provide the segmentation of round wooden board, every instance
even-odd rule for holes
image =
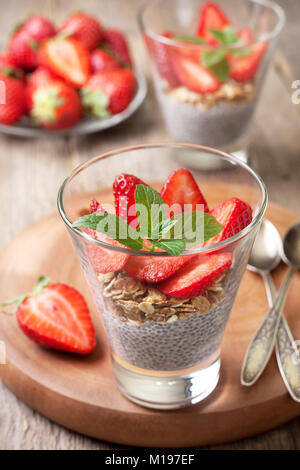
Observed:
[[[243,355],[252,336],[268,308],[263,282],[256,274],[246,272],[237,296],[225,334],[222,346],[222,368],[220,381],[212,395],[201,403],[187,408],[174,411],[154,411],[137,406],[121,395],[115,383],[112,371],[109,350],[103,327],[92,301],[65,228],[59,216],[55,214],[29,227],[9,244],[2,253],[0,259],[1,282],[0,287],[0,299],[9,299],[30,289],[40,274],[47,274],[56,282],[65,282],[79,289],[88,300],[97,332],[97,347],[89,357],[79,357],[43,349],[31,342],[19,329],[15,317],[0,315],[0,339],[6,343],[7,363],[0,366],[0,374],[7,386],[21,399],[31,407],[52,420],[68,428],[99,439],[135,446],[156,447],[191,447],[235,440],[259,433],[277,426],[300,414],[300,406],[291,399],[286,391],[276,365],[276,361],[273,356],[263,375],[256,385],[250,388],[241,387],[239,379]],[[300,323],[299,319],[300,303],[300,272],[294,278],[285,309],[287,317],[295,338],[300,338]],[[297,215],[273,204],[269,204],[267,216],[278,228],[282,235],[290,224],[297,220]],[[280,266],[274,274],[276,285],[280,284],[286,272],[286,267]]]

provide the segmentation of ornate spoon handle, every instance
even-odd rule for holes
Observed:
[[[281,313],[288,291],[295,269],[291,267],[276,297],[272,307],[269,311],[262,323],[255,334],[249,346],[244,359],[241,375],[241,383],[244,385],[249,386],[255,383],[262,373],[271,355],[275,342],[277,332],[281,317]]]
[[[289,393],[295,401],[300,402],[300,355],[297,346],[287,323],[282,312],[276,338],[276,356],[278,365],[282,378]],[[269,273],[265,273],[264,278],[270,308],[271,307],[276,297],[276,292],[273,280]]]

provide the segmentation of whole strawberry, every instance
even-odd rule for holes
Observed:
[[[58,80],[54,80],[37,87],[32,96],[32,102],[31,115],[37,124],[46,129],[53,130],[58,130],[68,128],[74,126],[80,119],[82,115],[82,105],[78,94],[74,88],[67,84]]]
[[[26,95],[27,107],[30,112],[33,105],[33,96],[35,91],[40,87],[45,85],[58,79],[50,70],[42,66],[38,66],[35,70],[29,77],[27,81],[26,91]]]
[[[132,65],[132,61],[128,45],[124,35],[118,30],[109,28],[104,31],[103,43],[103,47],[107,48],[110,51],[114,53],[118,61],[119,61],[124,65]]]
[[[108,52],[104,50],[100,49],[94,49],[96,50],[92,51],[90,56],[91,68],[93,73],[98,72],[115,69],[120,67],[120,65],[118,61]]]
[[[91,76],[81,91],[83,104],[87,113],[94,117],[99,118],[107,117],[110,113],[115,114],[122,112],[129,104],[133,98],[136,88],[136,81],[134,73],[128,69],[122,69],[120,68],[96,73]]]
[[[15,78],[19,78],[25,81],[24,73],[23,70],[15,66],[10,59],[8,55],[4,53],[0,53],[0,72],[4,74]]]
[[[64,22],[60,30],[60,31],[68,33],[82,42],[89,51],[93,49],[100,44],[103,38],[103,30],[98,20],[93,16],[86,14],[82,12],[78,12],[69,16]]]
[[[15,123],[25,114],[26,110],[26,106],[25,87],[23,81],[17,78],[5,75],[4,73],[0,73],[1,94],[0,99],[0,123],[2,124],[11,125]]]
[[[13,301],[3,302],[0,305],[9,305],[13,303],[17,303],[16,312],[17,321],[23,333],[36,343],[42,346],[52,349],[66,351],[83,355],[90,353],[95,347],[96,343],[95,330],[89,312],[87,305],[82,295],[75,289],[65,284],[50,284],[50,279],[41,275],[31,293],[23,295]]]
[[[42,41],[55,35],[56,31],[52,23],[47,19],[40,15],[33,15],[25,22],[22,25],[11,37],[8,48],[9,50],[9,58],[12,63],[21,68],[28,69],[34,69],[38,64],[38,51]]]

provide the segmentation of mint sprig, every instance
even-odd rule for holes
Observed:
[[[127,224],[127,222],[114,214],[97,212],[82,216],[73,223],[73,227],[80,228],[88,228],[105,234],[127,247],[136,250],[146,249],[152,251],[159,249],[172,255],[177,256],[181,254],[185,248],[198,245],[218,234],[222,230],[222,225],[210,214],[199,211],[184,212],[169,218],[167,208],[159,193],[152,188],[142,184],[137,184],[135,191],[135,206],[139,223],[139,227],[136,229]]]
[[[251,49],[237,48],[230,48],[227,46],[234,44],[238,44],[240,41],[233,28],[228,27],[221,31],[213,29],[208,29],[213,35],[221,44],[220,48],[205,51],[201,56],[201,61],[202,65],[203,65],[211,70],[213,74],[217,77],[223,82],[227,81],[229,77],[230,69],[227,57],[228,52],[229,53],[238,57],[243,57],[252,53]]]

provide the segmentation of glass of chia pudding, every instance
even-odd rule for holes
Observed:
[[[266,73],[277,39],[285,21],[284,11],[275,3],[268,0],[225,0],[213,2],[207,2],[203,0],[148,0],[139,13],[139,21],[150,57],[156,93],[170,136],[176,141],[211,146],[235,154],[247,162],[250,139],[250,126]],[[209,161],[191,161],[186,163],[195,168],[201,166],[209,169],[215,168],[220,162],[212,157]]]
[[[173,409],[197,403],[212,393],[218,382],[220,370],[220,345],[232,306],[247,263],[252,244],[267,204],[266,189],[259,176],[236,157],[214,149],[195,145],[170,143],[138,145],[110,151],[87,161],[75,169],[62,185],[58,198],[59,212],[67,228],[109,339],[114,374],[120,390],[129,399],[143,406],[160,409]],[[220,160],[224,169],[210,174],[204,171],[191,172],[177,164],[183,157],[202,159],[213,157]]]

